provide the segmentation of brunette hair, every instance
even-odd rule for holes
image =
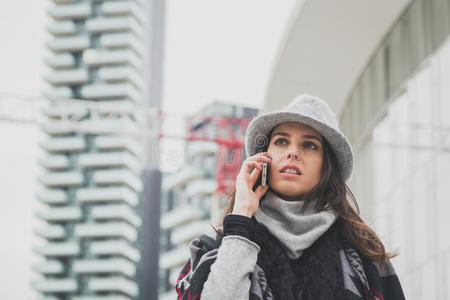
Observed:
[[[322,176],[318,184],[300,198],[299,200],[306,200],[303,209],[306,209],[312,205],[317,211],[334,210],[338,216],[342,219],[343,228],[343,232],[345,236],[352,245],[358,249],[361,254],[371,259],[381,262],[385,261],[398,255],[397,253],[390,253],[386,252],[384,245],[373,230],[361,219],[358,205],[353,194],[342,178],[335,154],[333,150],[325,138],[323,140],[323,155]],[[218,225],[223,225],[223,220],[226,215],[232,212],[234,206],[236,190],[234,189],[227,197],[228,203]],[[313,203],[306,199],[319,199]],[[272,130],[267,135],[269,142],[271,136]],[[267,145],[263,151],[267,151]]]

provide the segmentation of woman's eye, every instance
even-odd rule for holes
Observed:
[[[304,145],[312,145],[313,147],[313,149],[317,149],[317,147],[314,143],[310,142],[305,142]],[[310,146],[306,146],[309,148],[310,148]]]
[[[276,139],[275,144],[281,144],[278,142],[283,141],[287,142],[286,139],[282,138],[281,138],[277,140]]]

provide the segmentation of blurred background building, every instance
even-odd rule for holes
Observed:
[[[346,1],[319,0],[306,2],[298,11],[276,61],[268,87],[264,110],[270,110],[288,103],[293,96],[306,92],[322,96],[338,114],[342,128],[351,141],[356,155],[355,169],[349,184],[359,203],[364,219],[373,226],[391,251],[399,251],[400,255],[393,260],[408,299],[450,299],[450,241],[448,230],[450,223],[446,212],[450,208],[447,173],[450,169],[449,141],[450,99],[450,41],[450,0]]]
[[[244,138],[246,129],[251,119],[257,114],[257,109],[215,101],[188,119],[185,152],[186,166],[172,174],[165,174],[163,181],[161,204],[162,208],[161,225],[160,278],[160,300],[176,299],[174,284],[182,268],[190,257],[188,243],[193,239],[205,233],[213,233],[211,226],[216,227],[227,203],[226,196],[235,187],[235,179],[239,170],[244,157]]]
[[[47,171],[38,179],[45,188],[36,196],[43,206],[36,214],[44,223],[35,233],[47,241],[33,249],[43,259],[32,268],[43,276],[31,285],[45,299],[111,300],[148,299],[140,290],[140,280],[149,285],[150,278],[138,277],[138,266],[142,264],[142,253],[149,253],[149,249],[142,249],[138,233],[144,218],[159,217],[159,210],[144,216],[141,202],[150,200],[143,197],[144,183],[141,176],[144,167],[157,168],[158,152],[154,152],[146,167],[142,162],[143,148],[158,143],[154,140],[119,134],[119,131],[148,128],[152,124],[147,115],[137,114],[135,106],[159,108],[161,103],[161,93],[164,1],[81,1],[57,1],[47,10],[52,19],[46,30],[52,35],[46,46],[52,52],[45,60],[51,71],[44,77],[51,86],[44,96],[49,99],[69,98],[78,100],[70,102],[54,103],[44,108],[43,112],[50,120],[41,128],[49,137],[40,145],[48,154],[39,162]],[[98,101],[99,105],[95,109],[75,103],[82,99]],[[77,121],[84,130],[76,130],[63,124],[67,118]]]

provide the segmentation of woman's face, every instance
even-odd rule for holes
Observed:
[[[269,184],[272,190],[287,200],[295,200],[306,193],[314,187],[320,181],[323,159],[323,148],[322,143],[323,137],[314,129],[308,125],[297,122],[284,122],[275,127],[270,138],[270,141],[267,152],[271,155],[272,159],[270,166],[270,171]],[[292,173],[292,169],[297,169],[300,173]],[[290,167],[291,170],[285,170]]]

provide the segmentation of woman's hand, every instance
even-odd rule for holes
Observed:
[[[262,163],[265,162],[271,163],[271,159],[268,152],[261,152],[249,157],[244,161],[236,179],[236,186],[235,201],[232,213],[246,216],[251,218],[257,211],[259,207],[259,199],[268,191],[268,184],[265,187],[259,186],[253,192],[253,188],[262,170]]]

